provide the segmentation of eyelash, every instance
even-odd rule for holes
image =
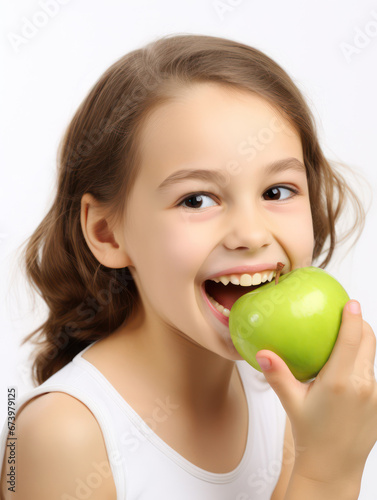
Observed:
[[[201,196],[203,195],[211,197],[213,200],[214,196],[214,195],[210,193],[202,191],[197,191],[199,192],[195,192],[191,193],[181,200],[176,206],[181,206],[186,209],[198,210],[198,209],[191,207],[184,207],[182,204],[187,200],[195,196]],[[282,185],[271,186],[267,191],[266,189],[265,193],[266,193],[271,190],[277,188],[283,188],[288,190],[292,192],[292,196],[281,201],[285,201],[294,197],[299,194],[299,190],[295,188]],[[278,201],[280,200],[275,200]]]

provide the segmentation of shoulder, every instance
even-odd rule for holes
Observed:
[[[74,397],[62,392],[51,392],[36,397],[25,404],[17,414],[15,423],[17,439],[16,448],[16,494],[6,495],[7,488],[3,478],[1,485],[1,492],[4,500],[22,498],[37,498],[41,500],[61,497],[65,494],[76,498],[78,492],[86,491],[86,495],[93,500],[99,499],[116,500],[116,492],[102,433],[97,420],[85,404]]]

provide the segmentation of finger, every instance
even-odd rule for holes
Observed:
[[[363,321],[359,302],[355,300],[349,300],[343,308],[341,325],[339,331],[337,339],[330,357],[322,371],[322,377],[338,378],[347,377],[352,373],[360,346],[362,334]]]
[[[366,391],[376,384],[375,369],[376,341],[376,337],[371,327],[367,322],[363,321],[362,337],[353,372],[350,376],[350,381],[358,391],[362,390]]]
[[[269,350],[260,350],[256,355],[256,359],[260,366],[266,379],[279,398],[287,414],[293,419],[299,405],[303,399],[306,391],[304,385],[296,379],[284,361],[275,353]],[[269,367],[264,361],[267,360]]]
[[[366,366],[374,370],[375,359],[376,353],[376,336],[371,326],[365,321],[363,321],[362,336],[358,354],[355,363],[355,371],[364,373]]]

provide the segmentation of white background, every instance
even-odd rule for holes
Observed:
[[[2,73],[0,95],[1,103],[0,270],[1,349],[0,418],[5,421],[7,386],[18,386],[18,396],[32,388],[29,372],[31,345],[19,347],[20,340],[42,323],[45,316],[45,307],[38,297],[34,310],[16,259],[16,248],[32,233],[48,210],[54,194],[56,149],[62,134],[74,112],[91,87],[107,67],[124,54],[160,36],[171,33],[196,33],[230,38],[256,47],[277,61],[292,77],[306,98],[316,118],[322,146],[329,159],[346,162],[356,174],[349,181],[362,196],[368,211],[364,232],[354,248],[346,254],[350,244],[339,248],[327,270],[341,282],[351,297],[360,301],[364,317],[377,333],[377,308],[375,258],[377,254],[376,222],[377,218],[376,190],[377,182],[376,122],[377,114],[377,1],[319,0],[310,3],[297,0],[261,2],[225,0],[217,5],[212,0],[115,1],[71,0],[57,5],[43,26],[43,5],[52,1],[4,0],[1,5],[1,61]],[[360,500],[377,500],[377,445],[366,462]],[[14,41],[17,36],[24,37],[25,43],[18,44]],[[229,6],[222,16],[219,9],[220,4]],[[37,27],[31,32],[30,23]],[[363,176],[367,181],[358,181]]]

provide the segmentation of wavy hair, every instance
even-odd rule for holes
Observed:
[[[24,339],[23,344],[39,333],[32,369],[32,381],[40,384],[69,362],[76,354],[92,342],[108,335],[127,321],[139,298],[138,290],[128,269],[110,269],[100,264],[92,254],[84,238],[80,221],[81,197],[90,192],[102,205],[108,217],[115,223],[121,218],[140,166],[140,132],[150,113],[157,107],[176,98],[180,89],[202,82],[216,82],[229,88],[249,91],[261,97],[277,109],[289,121],[301,138],[312,212],[315,242],[313,260],[325,255],[319,267],[324,268],[330,261],[336,244],[346,239],[358,228],[362,231],[365,221],[365,213],[360,201],[344,178],[325,157],[319,143],[314,118],[299,89],[283,69],[260,50],[233,40],[203,35],[181,34],[162,37],[126,54],[110,66],[92,87],[69,123],[58,148],[57,163],[56,193],[50,209],[33,233],[26,239],[20,260],[30,286],[42,297],[48,308],[47,320]],[[353,203],[353,225],[342,239],[336,234],[335,226],[346,205],[347,199]]]

